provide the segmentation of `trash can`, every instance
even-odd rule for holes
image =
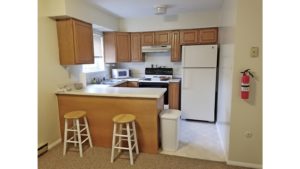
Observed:
[[[162,145],[162,149],[168,151],[175,151],[178,149],[179,143],[179,134],[180,120],[180,116],[181,112],[179,110],[169,109],[165,109],[167,110],[163,110],[160,114],[161,134]]]

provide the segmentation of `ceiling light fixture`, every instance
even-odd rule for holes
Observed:
[[[155,11],[155,15],[159,15],[166,14],[167,6],[165,5],[156,5],[158,6],[154,6]]]

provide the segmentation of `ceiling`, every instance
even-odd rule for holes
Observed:
[[[221,8],[223,0],[85,0],[90,3],[97,6],[97,7],[110,13],[117,17],[124,18],[137,18],[144,17],[155,16],[155,11],[154,6],[161,5],[167,5],[167,11],[166,15],[176,15],[180,13],[197,12],[205,11],[210,10],[216,10]]]

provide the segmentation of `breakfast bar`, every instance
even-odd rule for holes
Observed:
[[[158,153],[159,145],[159,113],[163,110],[164,100],[163,96],[166,91],[166,88],[138,88],[116,87],[111,87],[103,85],[91,85],[84,89],[61,92],[56,93],[58,101],[59,114],[61,134],[63,139],[64,127],[64,114],[71,111],[78,110],[83,110],[87,112],[87,117],[91,134],[92,141],[95,146],[111,148],[112,140],[113,125],[112,118],[118,114],[132,114],[136,116],[136,127],[139,147],[141,152],[150,153],[154,154]]]

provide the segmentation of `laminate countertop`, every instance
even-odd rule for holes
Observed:
[[[121,87],[112,87],[109,85],[98,84],[94,84],[92,85],[88,85],[86,88],[78,90],[72,89],[74,90],[68,91],[59,91],[55,93],[58,95],[77,95],[94,96],[115,97],[123,97],[144,98],[159,98],[163,96],[163,94],[168,90],[165,88],[141,88]]]

